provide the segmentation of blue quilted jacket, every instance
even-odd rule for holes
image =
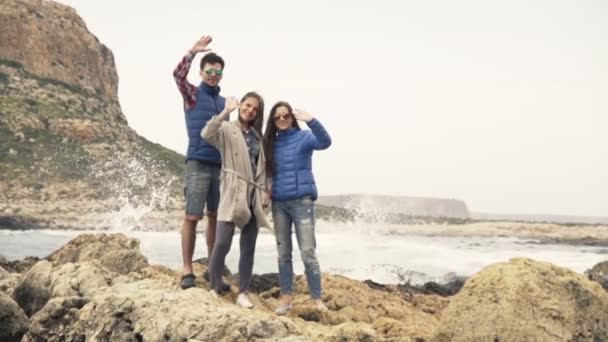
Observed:
[[[311,130],[309,131],[298,130],[294,128],[284,131],[279,131],[274,146],[274,166],[272,193],[272,201],[284,201],[297,199],[306,196],[311,196],[314,201],[318,196],[315,182],[312,170],[312,154],[313,150],[322,150],[328,148],[331,144],[331,138],[327,132],[318,120],[314,119],[307,123]]]
[[[202,82],[198,89],[195,106],[191,109],[185,112],[185,118],[189,140],[186,160],[197,160],[220,165],[221,163],[221,158],[217,149],[201,138],[201,131],[208,121],[223,110],[225,106],[225,98],[219,95],[220,87],[211,87]]]

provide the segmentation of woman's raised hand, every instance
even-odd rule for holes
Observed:
[[[313,116],[309,113],[299,109],[294,109],[293,113],[295,118],[298,120],[305,121],[306,123],[310,122],[313,118]]]
[[[233,111],[239,106],[239,102],[237,98],[235,97],[227,97],[226,100],[225,104],[224,113],[229,114]]]

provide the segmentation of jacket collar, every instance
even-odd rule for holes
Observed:
[[[298,131],[295,127],[293,127],[287,130],[280,130],[278,133],[278,137],[281,138],[285,138],[290,136],[294,134]]]
[[[206,93],[211,96],[217,96],[220,92],[220,87],[218,86],[212,87],[203,82],[201,82],[199,87],[202,90]]]

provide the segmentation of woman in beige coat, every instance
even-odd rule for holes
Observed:
[[[260,133],[263,121],[263,99],[256,92],[249,92],[239,102],[234,98],[227,98],[224,111],[211,119],[203,129],[201,135],[206,141],[218,149],[222,158],[222,169],[220,181],[220,200],[218,209],[216,238],[209,264],[210,274],[210,286],[213,294],[221,294],[227,287],[221,279],[226,256],[230,249],[235,227],[241,228],[240,241],[239,276],[239,293],[236,304],[250,309],[254,306],[246,295],[251,281],[256,240],[260,227],[271,227],[266,219],[264,210],[269,202],[266,181],[266,163],[264,155],[262,138]],[[230,114],[238,107],[238,120],[226,121]]]

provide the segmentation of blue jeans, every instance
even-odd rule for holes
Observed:
[[[308,196],[299,199],[286,201],[276,201],[272,203],[272,210],[278,254],[279,282],[282,295],[290,295],[294,293],[293,282],[294,276],[292,262],[292,223],[295,227],[295,232],[302,259],[305,267],[305,272],[311,297],[314,299],[321,299],[321,274],[319,264],[315,252],[316,245],[315,232],[314,201]]]

